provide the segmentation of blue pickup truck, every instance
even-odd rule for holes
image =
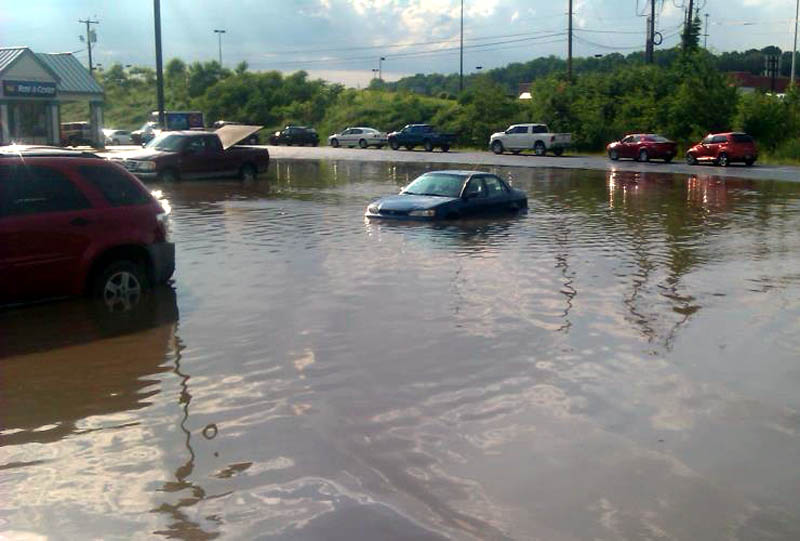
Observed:
[[[402,146],[411,151],[415,146],[423,146],[425,150],[429,152],[438,146],[443,152],[447,152],[455,139],[455,134],[438,133],[430,124],[410,124],[399,130],[388,134],[388,144],[393,150],[397,150]]]

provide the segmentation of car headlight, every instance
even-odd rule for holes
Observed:
[[[414,210],[409,212],[409,216],[416,217],[433,217],[436,215],[436,211],[433,209],[428,209],[426,210]]]
[[[379,208],[378,204],[370,204],[367,208],[367,213],[372,214],[379,214]]]
[[[156,168],[156,163],[152,161],[139,161],[137,169],[141,171],[154,171]]]

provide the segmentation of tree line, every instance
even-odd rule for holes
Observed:
[[[607,143],[629,132],[659,132],[687,146],[711,131],[734,129],[750,132],[764,148],[780,158],[800,159],[800,96],[794,88],[783,98],[762,94],[740,95],[720,68],[721,57],[695,47],[689,50],[663,50],[654,66],[620,55],[575,60],[575,80],[567,82],[561,59],[541,58],[527,63],[524,77],[531,81],[531,100],[519,100],[509,89],[519,77],[514,64],[467,78],[464,92],[418,88],[413,85],[439,80],[439,88],[448,88],[448,75],[415,76],[392,84],[375,83],[363,91],[308,77],[308,73],[253,72],[244,61],[230,71],[214,61],[187,63],[174,58],[165,65],[165,97],[168,110],[203,110],[208,123],[221,119],[262,125],[271,130],[290,123],[315,126],[323,137],[352,125],[366,125],[389,131],[409,123],[430,122],[445,131],[457,133],[459,145],[486,147],[490,134],[518,122],[545,122],[554,130],[571,132],[577,149],[584,151],[601,151]],[[155,107],[155,72],[147,67],[124,68],[118,64],[96,74],[106,93],[105,125],[117,128],[137,128],[148,119]],[[63,120],[83,113],[64,109]]]

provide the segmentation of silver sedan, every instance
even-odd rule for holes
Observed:
[[[388,139],[386,133],[367,127],[351,127],[328,137],[329,145],[335,148],[342,146],[353,147],[357,145],[362,148],[366,148],[370,146],[381,148],[387,144]]]

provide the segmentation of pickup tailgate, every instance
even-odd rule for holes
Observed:
[[[550,145],[561,146],[569,146],[571,143],[572,134],[568,133],[556,133],[551,135],[550,140]]]

